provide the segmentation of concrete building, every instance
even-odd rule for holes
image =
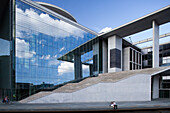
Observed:
[[[105,33],[99,34],[79,24],[71,14],[63,9],[50,4],[39,2],[35,2],[28,0],[1,0],[0,3],[2,7],[0,7],[1,22],[2,22],[0,33],[0,46],[3,43],[0,53],[0,94],[1,98],[6,95],[10,96],[11,100],[16,100],[21,102],[40,103],[87,102],[100,102],[116,100],[117,101],[150,101],[157,98],[169,98],[169,92],[167,81],[166,77],[169,75],[170,67],[159,67],[159,57],[161,45],[159,47],[159,26],[170,22],[170,6],[165,7],[114,29]],[[149,67],[149,63],[145,63],[150,59],[144,59],[147,54],[144,49],[142,49],[122,38],[151,28],[153,29],[152,64],[150,68],[146,69],[141,68]],[[165,61],[165,56],[162,57]]]

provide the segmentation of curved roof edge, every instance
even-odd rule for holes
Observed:
[[[48,3],[43,2],[39,2],[37,1],[35,2],[55,12],[73,21],[77,23],[76,19],[67,11],[59,7]]]

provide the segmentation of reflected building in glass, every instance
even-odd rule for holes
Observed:
[[[169,22],[167,15],[169,7],[162,9],[162,12],[157,11],[151,14],[150,17],[143,17],[141,18],[107,32],[99,34],[77,23],[76,19],[68,12],[61,8],[53,5],[41,2],[34,2],[30,0],[0,0],[0,52],[0,99],[7,95],[13,100],[19,101],[41,91],[52,91],[68,83],[77,83],[85,79],[88,80],[94,77],[99,79],[95,81],[100,81],[100,77],[99,74],[106,73],[111,73],[124,71],[135,70],[150,67],[152,66],[152,53],[156,53],[155,51],[151,52],[150,48],[142,49],[124,39],[127,36],[150,28],[149,24],[154,17],[161,22],[158,23],[163,24]],[[159,48],[156,56],[160,58],[160,62],[156,62],[158,66],[168,65],[170,64],[169,57],[169,43],[165,45],[160,45],[160,50]],[[169,87],[169,83],[163,83],[162,88],[166,88]],[[154,23],[157,32],[159,32],[159,26]],[[87,84],[80,84],[84,87],[88,86],[89,80]],[[145,24],[140,26],[141,20]],[[162,94],[165,92],[161,88]],[[111,95],[113,90],[109,90]],[[158,40],[159,34],[156,34]],[[145,25],[149,27],[145,29]],[[159,13],[161,13],[161,17],[160,17]],[[153,18],[148,20],[147,18]],[[159,18],[165,18],[163,20]],[[105,93],[101,92],[99,93],[103,94]]]
[[[97,35],[97,33],[83,26],[78,24],[72,15],[66,11],[56,6],[50,4],[39,2],[36,3],[28,0],[1,0],[1,4],[5,7],[1,7],[1,11],[6,10],[8,5],[8,10],[3,12],[7,15],[0,19],[4,22],[4,26],[1,30],[1,36],[0,40],[1,46],[0,57],[1,75],[4,76],[1,80],[1,96],[8,95],[16,100],[20,100],[41,90],[46,89],[51,89],[70,81],[80,80],[86,77],[90,76],[90,68],[93,62],[93,59],[87,60],[93,57],[93,52],[83,53],[80,51],[71,54],[67,57],[61,58],[60,57],[84,43],[93,38]],[[88,50],[89,47],[83,48]]]

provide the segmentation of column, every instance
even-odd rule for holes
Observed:
[[[75,54],[74,55],[74,70],[75,76],[75,80],[81,79],[82,77],[82,68],[81,55]]]
[[[122,38],[119,37],[115,35],[113,36],[108,38],[108,72],[115,72],[122,71]]]
[[[152,23],[153,29],[153,45],[152,60],[152,67],[154,68],[159,67],[159,26],[156,22],[155,19]]]
[[[152,98],[155,99],[159,98],[159,75],[155,75],[157,76],[153,76],[153,87],[152,85],[153,89],[153,94]]]
[[[102,56],[103,60],[102,59],[103,63],[102,66],[103,64],[103,73],[107,73],[108,71],[108,55],[107,57],[108,53],[108,50],[107,52],[108,47],[107,43],[104,39],[102,42],[102,52],[103,50],[102,54],[103,58]]]

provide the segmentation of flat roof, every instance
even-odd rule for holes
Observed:
[[[92,44],[96,42],[97,40],[102,39],[108,39],[106,38],[110,37],[114,35],[117,35],[122,38],[129,35],[134,34],[138,32],[143,31],[147,29],[152,28],[152,21],[155,20],[159,25],[164,24],[168,22],[170,22],[170,5],[168,5],[168,6],[158,10],[154,12],[137,19],[128,23],[111,30],[105,33],[100,34],[96,37],[88,41],[74,49],[70,51],[64,55],[57,59],[59,60],[72,61],[73,55],[71,54],[79,52],[81,55],[91,50],[92,50]],[[137,46],[133,45],[129,42],[125,40],[124,41],[124,45],[131,46],[132,46],[137,49],[140,49]],[[90,48],[88,50],[84,49],[82,49],[86,47],[86,46]],[[82,51],[85,50],[87,51]]]
[[[107,38],[114,35],[117,35],[122,38],[139,32],[146,30],[150,28],[152,28],[152,21],[155,20],[158,24],[159,25],[164,24],[170,22],[170,5],[167,6],[156,11],[146,15],[142,17],[132,21],[128,23],[111,30],[111,31],[104,33],[98,35],[98,37]]]

